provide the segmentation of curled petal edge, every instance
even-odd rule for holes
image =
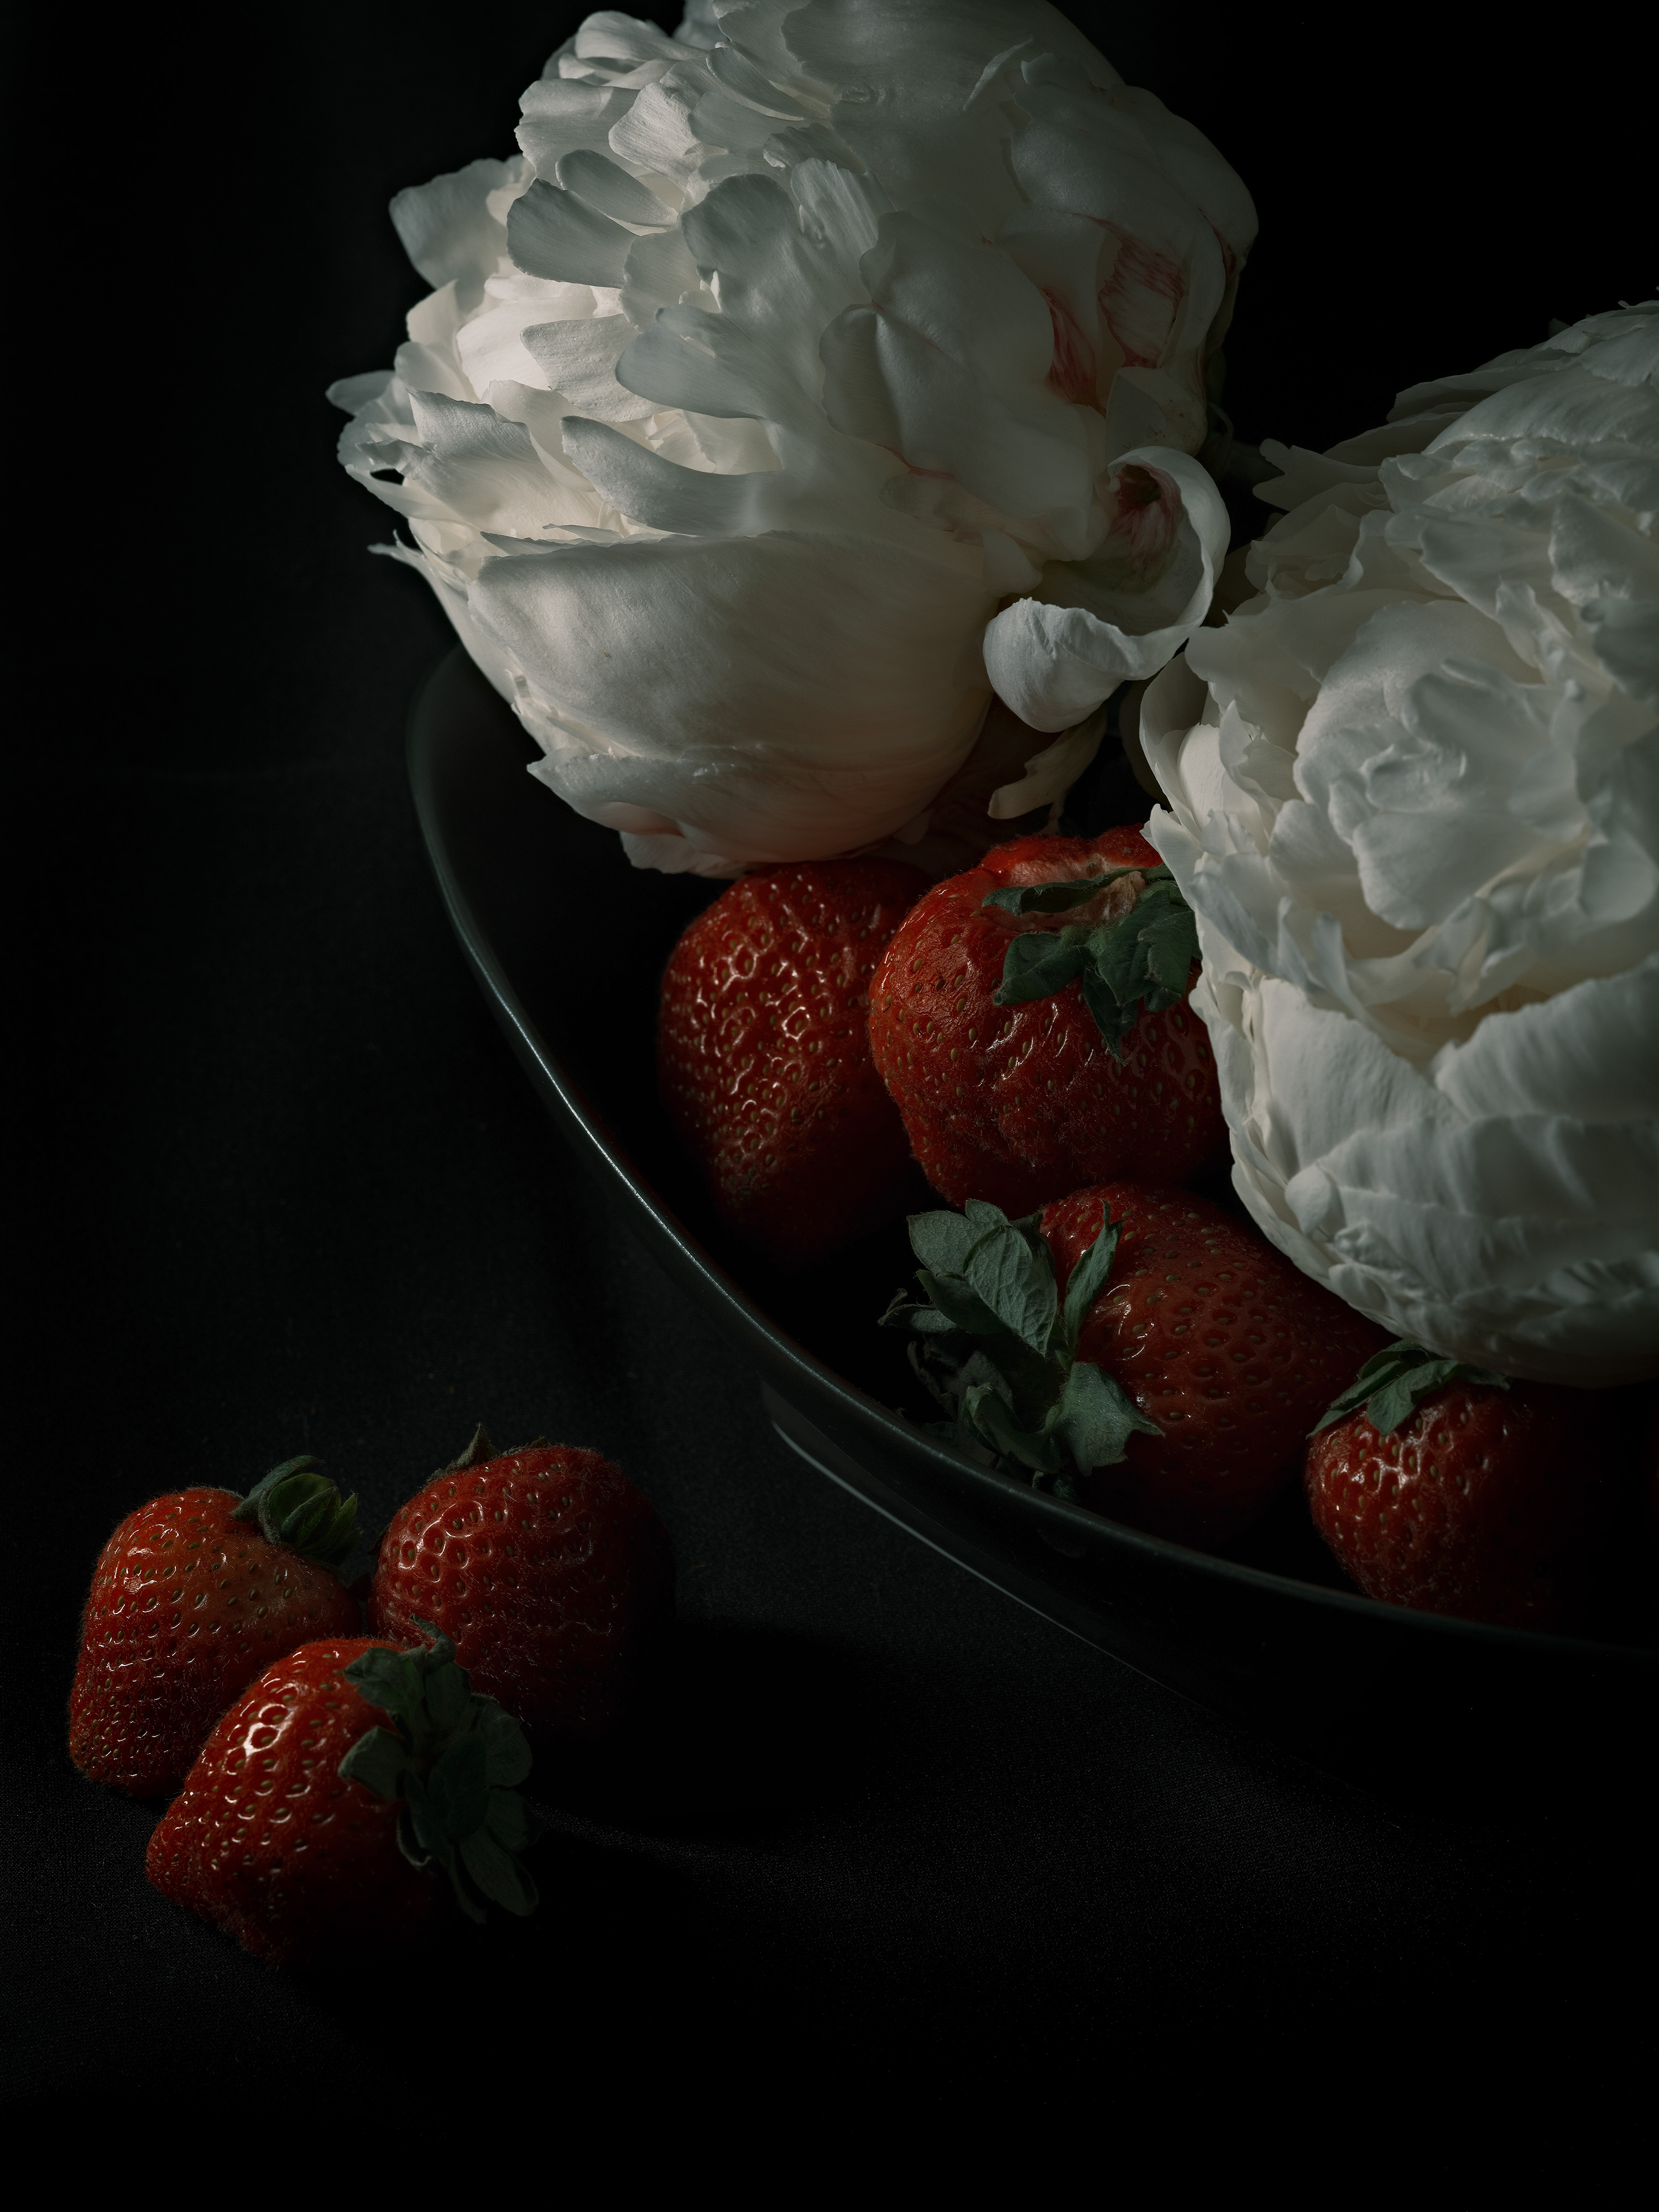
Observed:
[[[1181,493],[1185,520],[1192,526],[1201,554],[1200,578],[1176,622],[1138,636],[1079,607],[1052,605],[1028,597],[1003,611],[987,625],[983,645],[986,667],[994,690],[1021,720],[1042,732],[1070,732],[1098,708],[1121,684],[1152,678],[1182,648],[1209,611],[1230,536],[1229,517],[1220,495],[1206,471],[1193,457],[1171,447],[1145,447],[1116,457],[1115,470],[1133,464],[1158,468],[1175,481]]]
[[[1061,799],[1093,761],[1107,725],[1103,705],[1075,727],[1067,730],[1051,744],[1025,761],[1026,774],[1019,781],[1000,786],[993,793],[986,811],[991,819],[1009,820]]]

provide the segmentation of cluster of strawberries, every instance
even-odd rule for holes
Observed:
[[[1297,1269],[1235,1212],[1183,1186],[1224,1161],[1227,1141],[1206,1032],[1188,1004],[1199,969],[1193,916],[1138,830],[1091,838],[1022,837],[942,884],[900,863],[860,859],[781,866],[737,881],[684,933],[665,973],[659,1034],[661,1097],[732,1231],[778,1267],[798,1269],[906,1212],[928,1182],[951,1206],[909,1213],[920,1292],[887,1308],[957,1446],[1127,1524],[1201,1547],[1230,1544],[1302,1474],[1315,1528],[1360,1589],[1383,1601],[1498,1623],[1559,1630],[1586,1620],[1659,1438],[1656,1393],[1576,1393],[1516,1381],[1396,1343]],[[593,1451],[537,1443],[498,1455],[480,1428],[467,1449],[407,1500],[381,1535],[372,1571],[348,1587],[340,1572],[360,1547],[356,1510],[307,1456],[279,1465],[247,1494],[198,1486],[154,1498],[116,1528],[94,1571],[70,1704],[70,1753],[89,1779],[169,1804],[148,1846],[149,1880],[272,1964],[306,1964],[349,1945],[404,1943],[428,1925],[447,1890],[466,1915],[532,1910],[537,1893],[522,1860],[538,1821],[518,1792],[537,1751],[604,1734],[624,1709],[672,1602],[672,1550],[659,1517],[616,1467]]]
[[[672,1600],[672,1549],[659,1518],[616,1467],[594,1451],[537,1443],[498,1455],[480,1427],[467,1449],[407,1500],[384,1531],[372,1571],[348,1588],[339,1572],[359,1548],[356,1498],[343,1498],[309,1457],[284,1462],[246,1494],[199,1486],[158,1496],[123,1520],[100,1555],[86,1607],[69,1720],[71,1757],[86,1777],[136,1796],[171,1799],[147,1850],[148,1877],[164,1894],[228,1930],[252,1954],[281,1966],[314,1963],[343,1947],[401,1945],[428,1927],[447,1890],[463,1913],[481,1920],[488,1903],[527,1913],[537,1894],[520,1856],[538,1833],[537,1816],[518,1793],[537,1751],[604,1734],[629,1701]]]
[[[659,1036],[660,1096],[732,1233],[778,1268],[798,1270],[908,1211],[922,1173],[954,1210],[910,1213],[921,1297],[898,1297],[882,1319],[911,1335],[911,1363],[940,1407],[937,1427],[970,1453],[1138,1528],[1209,1549],[1237,1540],[1301,1474],[1315,1528],[1354,1583],[1382,1601],[1506,1625],[1569,1629],[1589,1618],[1654,1452],[1651,1408],[1629,1393],[1587,1394],[1516,1381],[1397,1343],[1297,1269],[1241,1213],[1183,1187],[1224,1164],[1228,1146],[1209,1038],[1188,1002],[1199,971],[1195,925],[1167,870],[1135,827],[1088,838],[1027,836],[993,848],[977,866],[937,885],[897,861],[853,860],[783,866],[736,881],[682,935],[664,975]]]

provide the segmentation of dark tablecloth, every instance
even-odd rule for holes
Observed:
[[[1334,2069],[1355,2098],[1491,2063],[1517,2096],[1588,2063],[1616,2121],[1627,2048],[1617,2007],[1647,1936],[1645,1835],[1604,1803],[1550,1797],[1481,1814],[1364,1796],[1169,1694],[1000,1597],[828,1486],[775,1438],[749,1376],[597,1209],[492,1026],[452,942],[417,839],[402,768],[406,705],[450,634],[421,583],[363,550],[386,528],[331,464],[326,379],[386,360],[417,290],[382,215],[391,189],[509,144],[515,94],[568,24],[422,8],[307,9],[187,95],[165,44],[82,101],[83,65],[40,25],[33,81],[56,106],[82,304],[55,296],[83,367],[51,367],[58,441],[20,431],[58,506],[12,522],[46,635],[19,639],[35,686],[13,736],[24,998],[8,1086],[31,1123],[14,1155],[6,1759],[12,2093],[50,2108],[155,2097],[179,2079],[287,2096],[306,2075],[410,2094],[408,2054],[428,2027],[501,2080],[595,2111],[612,2095],[821,2103],[844,2140],[878,2111],[994,2124],[1134,2107],[1160,2080],[1203,2118],[1243,2073],[1270,2068],[1281,2110]],[[82,1784],[64,1756],[63,1707],[88,1568],[115,1519],[164,1485],[248,1482],[280,1456],[314,1449],[380,1519],[483,1419],[507,1442],[538,1431],[613,1453],[668,1520],[680,1559],[680,1633],[660,1707],[618,1753],[537,1778],[555,1818],[535,1922],[494,1926],[370,1987],[269,1973],[150,1891],[141,1863],[155,1812]],[[1257,186],[1267,228],[1231,348],[1240,427],[1318,446],[1379,418],[1398,383],[1482,358],[1639,287],[1616,167],[1589,229],[1540,180],[1545,125],[1509,130],[1539,87],[1468,35],[1334,65],[1330,17],[1253,27],[1216,11],[1096,33],[1127,72],[1205,125]]]

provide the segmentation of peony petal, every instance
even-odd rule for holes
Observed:
[[[1433,1064],[1433,1079],[1441,1095],[1469,1119],[1508,1114],[1566,1115],[1589,1126],[1659,1116],[1659,956],[1624,975],[1575,986],[1544,1003],[1486,1017],[1468,1042],[1444,1046]]]
[[[790,188],[800,210],[803,234],[828,253],[849,297],[858,297],[863,291],[860,266],[864,256],[877,244],[882,216],[893,212],[891,203],[878,181],[826,160],[810,158],[799,161],[791,172]]]
[[[1146,639],[1132,637],[1080,608],[1055,608],[1026,598],[1000,613],[988,628],[984,643],[985,663],[994,690],[1022,720],[1042,730],[1066,730],[1089,714],[1121,683],[1150,677],[1183,640],[1157,632]]]
[[[564,425],[564,450],[579,470],[618,512],[648,527],[705,538],[752,534],[787,525],[790,507],[799,501],[799,489],[781,473],[714,474],[680,466],[602,424],[572,417]]]
[[[616,373],[618,361],[635,337],[633,324],[623,315],[534,325],[522,331],[522,345],[551,388],[562,395],[580,413],[606,421],[635,420],[650,413],[652,404],[621,385]]]
[[[720,312],[767,348],[779,370],[802,392],[816,396],[822,382],[817,335],[848,297],[849,277],[832,252],[814,245],[801,231],[799,211],[785,187],[770,178],[744,175],[722,181],[685,217],[682,227],[686,243],[698,266],[719,279]]]
[[[1659,1150],[1653,1124],[1588,1129],[1565,1115],[1522,1124],[1505,1116],[1463,1116],[1362,1027],[1308,1006],[1289,986],[1269,981],[1243,1000],[1256,1105],[1248,1136],[1237,1119],[1241,1065],[1234,1050],[1219,1059],[1237,1154],[1234,1184],[1264,1232],[1300,1265],[1380,1322],[1454,1357],[1481,1356],[1509,1371],[1591,1387],[1634,1379],[1651,1370],[1659,1322],[1658,1223],[1650,1195],[1659,1181]],[[1304,1163],[1285,1182],[1285,1211],[1273,1195],[1275,1182],[1294,1162]]]
[[[659,229],[674,223],[675,215],[655,194],[607,155],[591,149],[579,149],[562,156],[554,170],[556,185],[572,193],[592,211],[624,224]]]
[[[516,172],[513,164],[485,159],[473,161],[459,172],[441,175],[425,185],[408,188],[397,194],[391,205],[392,220],[410,262],[434,288],[455,280],[479,283],[493,271],[507,245],[502,227],[490,214],[487,204],[489,192],[514,180]]]
[[[645,88],[611,126],[606,143],[617,158],[634,169],[677,179],[689,177],[706,150],[691,125],[690,103],[680,91],[659,83]]]
[[[507,246],[515,264],[529,275],[566,282],[611,287],[620,285],[634,234],[569,193],[538,179],[510,210],[507,226]]]
[[[1033,31],[1036,44],[1063,58],[1084,83],[1109,89],[1122,81],[1085,36],[1051,8],[1006,7],[997,0],[975,0],[896,9],[887,0],[841,0],[841,5],[801,7],[785,15],[784,37],[808,77],[853,91],[835,110],[836,126],[900,204],[947,189],[968,210],[980,232],[991,236],[1020,195],[1001,151],[1009,128],[994,98],[974,99],[988,69]]]
[[[1171,622],[1139,636],[1077,606],[1058,607],[1024,599],[999,614],[985,632],[985,660],[994,689],[1022,720],[1040,729],[1062,731],[1084,720],[1121,682],[1152,677],[1184,644],[1208,612],[1217,574],[1225,555],[1230,526],[1224,503],[1206,472],[1188,456],[1168,448],[1152,447],[1130,452],[1118,465],[1157,468],[1178,485],[1183,507],[1182,526],[1197,554],[1197,579],[1187,604]]]
[[[356,416],[380,397],[393,379],[393,373],[388,370],[377,370],[337,380],[327,387],[325,395],[328,403]]]
[[[574,53],[582,59],[598,56],[636,62],[661,60],[674,64],[684,58],[684,49],[655,26],[618,11],[606,9],[588,15],[579,27],[573,42]]]
[[[708,72],[724,89],[766,116],[797,124],[808,120],[807,110],[787,99],[750,60],[732,46],[717,47],[709,56]]]
[[[1297,502],[1252,556],[1250,574],[1270,591],[1198,637],[1141,702],[1146,754],[1170,800],[1147,827],[1197,914],[1204,973],[1194,999],[1214,1042],[1240,1194],[1265,1232],[1304,1269],[1391,1329],[1445,1353],[1521,1375],[1599,1388],[1659,1373],[1659,670],[1653,667],[1659,563],[1638,516],[1659,428],[1650,385],[1659,314],[1652,306],[1600,318],[1473,374],[1401,396],[1411,441],[1353,441],[1334,458],[1278,451],[1279,501]],[[1438,402],[1461,391],[1474,404],[1425,441]]]
[[[1205,216],[1235,260],[1242,263],[1255,241],[1259,220],[1253,199],[1239,177],[1202,132],[1185,119],[1172,113],[1153,94],[1139,87],[1132,93],[1137,118],[1146,141],[1163,171],[1178,185]]]
[[[1570,449],[1619,441],[1650,447],[1659,441],[1659,397],[1649,385],[1610,384],[1586,367],[1576,365],[1551,376],[1519,380],[1480,403],[1432,442],[1426,452],[1437,456],[1453,441],[1552,438]]]
[[[1097,752],[1106,726],[1103,708],[1025,762],[1026,775],[1018,781],[1004,784],[994,792],[987,811],[993,819],[1013,820],[1041,805],[1052,805],[1061,799],[1090,765]]]
[[[556,78],[544,78],[529,88],[522,100],[523,116],[515,135],[522,151],[543,177],[552,177],[559,159],[577,149],[607,149],[611,131],[629,113],[635,102],[631,94],[602,86],[566,82]]]
[[[390,377],[347,380],[343,465],[410,521],[415,541],[396,553],[430,580],[471,650],[549,752],[549,775],[651,864],[718,872],[771,854],[836,851],[902,836],[943,856],[992,831],[984,807],[1053,799],[1090,750],[1089,725],[1120,670],[1151,667],[1184,636],[1188,607],[1212,581],[1201,472],[1126,505],[1112,453],[1197,447],[1207,433],[1203,364],[1229,315],[1249,204],[1212,149],[1119,75],[1043,0],[699,0],[674,36],[613,10],[584,20],[523,96],[519,155],[441,179],[399,201],[399,227],[438,289],[416,308]],[[1015,592],[1078,634],[1047,656],[1049,708],[1081,687],[1053,745],[998,706],[997,738],[968,761],[988,698],[981,639],[997,594]],[[1575,803],[1560,777],[1528,790],[1529,823]],[[674,642],[671,682],[657,660],[659,634]],[[1629,869],[1610,838],[1603,875]]]
[[[678,230],[639,235],[629,251],[618,304],[639,330],[647,328],[659,310],[675,306],[701,288],[698,271]]]
[[[1080,532],[1092,502],[1092,471],[1084,440],[1060,421],[1031,422],[1031,404],[996,389],[975,363],[954,362],[929,339],[877,309],[851,309],[824,332],[825,411],[836,428],[897,454],[911,473],[955,480],[972,495],[1001,511],[1054,520],[1069,537]]]
[[[499,417],[489,406],[454,402],[437,393],[410,394],[421,447],[404,459],[404,474],[449,511],[476,526],[529,536],[550,526],[559,505],[556,489],[543,465],[532,437],[521,425]]]
[[[487,561],[471,592],[472,611],[555,708],[545,777],[586,813],[611,801],[651,805],[740,860],[798,858],[873,842],[909,821],[965,756],[984,713],[984,679],[962,650],[988,605],[972,578],[911,558],[878,541],[776,533],[750,538],[571,546]],[[845,673],[833,691],[821,681],[827,653]]]
[[[664,312],[649,328],[633,339],[617,368],[618,380],[656,404],[719,417],[748,416],[787,422],[801,417],[801,396],[766,349],[731,318],[684,307]]]
[[[1659,712],[1659,604],[1605,597],[1586,602],[1581,611],[1597,658],[1611,679],[1628,696],[1652,711]]]

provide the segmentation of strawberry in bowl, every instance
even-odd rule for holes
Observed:
[[[869,1034],[875,1064],[901,1112],[910,1143],[933,1187],[956,1206],[978,1197],[1016,1215],[1097,1180],[1182,1182],[1225,1155],[1216,1067],[1204,1027],[1186,1003],[1198,969],[1192,917],[1154,851],[1131,825],[1089,838],[1030,836],[993,848],[977,866],[933,887],[911,908],[889,945],[871,986]]]
[[[915,1337],[918,1370],[951,1416],[949,1432],[961,1446],[1028,1471],[1030,1479],[1115,1521],[1208,1550],[1245,1531],[1297,1478],[1304,1435],[1332,1395],[1379,1344],[1382,1333],[1294,1268],[1252,1230],[1200,1195],[1157,1186],[1121,1182],[1079,1190],[1022,1220],[1011,1221],[994,1205],[971,1199],[963,1212],[920,1215],[910,1224],[922,1299],[897,1298],[884,1319]]]
[[[1633,1523],[1638,1455],[1630,1393],[1586,1392],[1511,1378],[1399,1341],[1377,1352],[1329,1408],[1308,1442],[1304,1477],[1313,1524],[1335,1559],[1365,1595],[1390,1604],[1514,1627],[1569,1632],[1593,1621],[1613,1578],[1611,1551],[1623,1527]]]
[[[711,1249],[689,1222],[669,1145],[623,1136],[639,1091],[635,1071],[593,1066],[588,1041],[599,1012],[544,980],[545,924],[501,890],[507,872],[559,879],[581,907],[616,889],[600,841],[571,817],[527,824],[518,798],[523,748],[510,717],[459,659],[440,674],[416,720],[412,746],[417,799],[458,932],[554,1121],[601,1169],[615,1216],[767,1390],[769,1415],[794,1451],[937,1547],[1140,1670],[1221,1710],[1308,1745],[1332,1714],[1409,1653],[1447,1700],[1468,1691],[1468,1711],[1497,1709],[1532,1659],[1506,1656],[1515,1632],[1480,1631],[1506,1639],[1502,1665],[1475,1679],[1476,1646],[1447,1632],[1461,1626],[1395,1605],[1371,1603],[1343,1581],[1309,1522],[1298,1492],[1306,1432],[1382,1340],[1370,1335],[1293,1436],[1256,1519],[1237,1538],[1208,1537],[1222,1555],[1142,1534],[1094,1504],[1158,1440],[1129,1424],[1121,1461],[1097,1461],[1086,1479],[1057,1451],[1045,1473],[960,1430],[931,1433],[925,1416],[944,1415],[906,1370],[905,1352],[929,1352],[915,1334],[867,1328],[904,1266],[864,1245],[824,1269],[808,1259],[787,1286],[786,1308],[775,1271],[754,1267],[730,1240]],[[686,916],[685,885],[629,883],[652,918],[621,988],[647,1005]],[[1584,1645],[1618,1689],[1620,1713],[1644,1705],[1641,1656]],[[1092,1181],[1133,1181],[1178,1197],[1185,1186],[1122,1170],[1113,1175],[1068,1173],[1042,1203],[1059,1203]],[[1244,1231],[1224,1187],[1206,1175],[1200,1188]],[[1018,1424],[1030,1435],[1045,1425],[1041,1403]],[[1354,1757],[1373,1729],[1370,1718],[1355,1722]],[[1005,1208],[1015,1221],[1036,1208],[1022,1197]],[[1071,923],[1064,909],[1042,919],[1058,934]],[[1535,1744],[1537,1698],[1524,1699]],[[1067,879],[1045,860],[1039,882]],[[1510,1741],[1506,1722],[1489,1737],[1495,1747]],[[963,1339],[956,1366],[979,1346]],[[1167,1427],[1156,1405],[1141,1418]]]
[[[711,1194],[724,1224],[738,1241],[782,1268],[799,1268],[899,1216],[922,1194],[902,1123],[872,1063],[866,1019],[871,977],[889,939],[927,882],[921,872],[902,862],[869,859],[778,866],[738,880],[684,930],[670,957],[662,981],[658,1030],[659,1085],[665,1112]]]

